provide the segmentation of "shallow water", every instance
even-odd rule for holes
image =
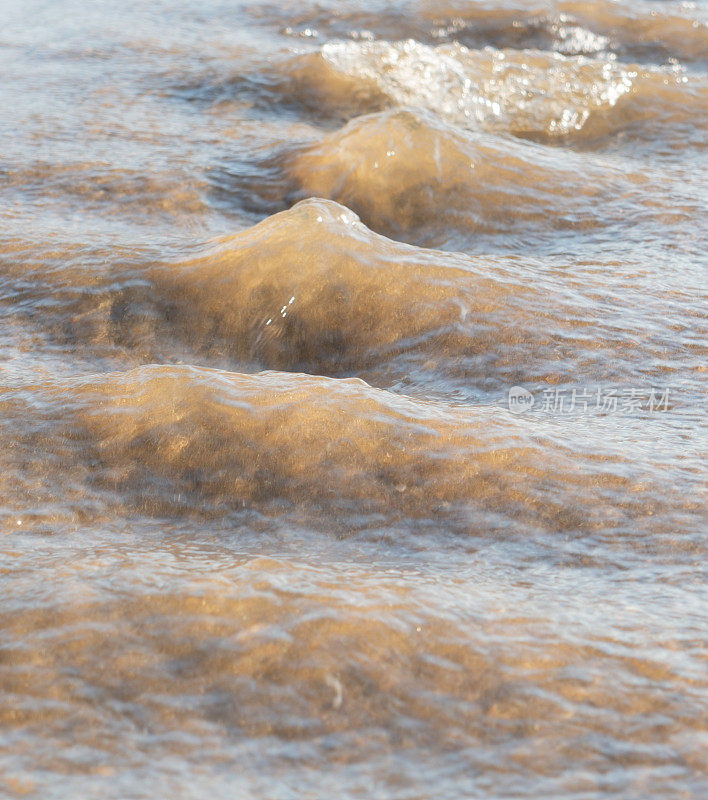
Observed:
[[[0,432],[0,796],[55,798],[217,798],[704,797],[708,789],[705,422],[708,70],[708,7],[702,2],[301,2],[93,2],[4,0],[0,15]]]

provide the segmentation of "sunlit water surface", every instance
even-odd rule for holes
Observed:
[[[0,732],[0,796],[53,798],[700,798],[708,794],[705,424],[708,70],[708,6],[701,2],[447,0],[302,2],[4,0],[0,9]]]

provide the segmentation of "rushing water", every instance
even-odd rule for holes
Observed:
[[[708,140],[708,6],[704,2],[380,0],[150,0],[1,0],[0,28],[0,797],[74,798],[696,798],[708,796],[708,623],[705,411]]]

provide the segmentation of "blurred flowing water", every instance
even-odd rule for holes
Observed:
[[[699,798],[708,795],[705,419],[708,88],[708,4],[699,2],[448,0],[302,2],[3,0],[0,17],[0,796],[43,798]]]

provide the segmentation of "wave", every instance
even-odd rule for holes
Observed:
[[[407,773],[412,795],[419,780],[446,786],[445,797],[458,794],[460,772],[487,767],[491,751],[504,741],[517,768],[502,784],[521,796],[530,777],[551,797],[559,786],[577,786],[598,763],[611,767],[618,749],[630,763],[624,785],[646,785],[647,772],[663,797],[671,795],[673,772],[663,766],[669,760],[680,762],[682,784],[699,788],[702,761],[700,691],[705,682],[697,625],[683,638],[671,639],[670,626],[697,608],[685,587],[615,581],[604,593],[597,586],[596,569],[562,568],[521,572],[486,568],[482,557],[437,573],[363,563],[304,563],[302,558],[244,557],[235,552],[203,551],[167,537],[149,548],[133,538],[121,547],[73,546],[71,555],[15,552],[16,570],[6,581],[13,594],[0,610],[6,653],[0,684],[6,701],[0,707],[0,722],[6,735],[5,757],[27,758],[28,750],[49,765],[77,750],[102,766],[96,742],[118,737],[127,742],[99,793],[102,797],[143,796],[131,776],[149,769],[151,762],[172,763],[181,783],[184,760],[196,750],[203,762],[193,768],[220,796],[260,796],[264,763],[275,772],[296,753],[298,766],[288,768],[287,779],[317,791],[322,783],[318,747],[345,753],[329,763],[328,785],[345,785],[354,763],[359,781],[402,781],[389,776],[391,750],[400,746],[415,763]],[[244,750],[255,764],[224,771]],[[65,767],[61,782],[86,787]],[[666,719],[682,731],[666,741]],[[107,773],[89,774],[92,788]],[[658,644],[667,639],[673,646],[668,656]]]
[[[291,102],[301,103],[315,113],[347,117],[380,110],[388,106],[416,106],[429,109],[449,121],[466,128],[492,130],[547,142],[573,139],[598,140],[629,128],[638,135],[646,135],[649,122],[664,129],[694,129],[708,114],[708,87],[703,76],[688,76],[678,67],[642,67],[606,58],[567,57],[560,54],[537,50],[473,50],[457,43],[433,46],[410,40],[396,42],[378,41],[342,41],[325,43],[319,52],[297,55],[280,65],[283,82],[279,90]]]
[[[144,366],[127,372],[50,382],[2,392],[3,438],[16,427],[11,420],[23,419],[23,432],[12,431],[13,448],[4,453],[6,476],[19,470],[37,480],[49,473],[65,504],[71,496],[56,478],[58,463],[84,512],[92,507],[92,492],[106,493],[122,510],[161,515],[234,513],[253,508],[267,514],[291,513],[346,529],[376,524],[394,526],[403,518],[435,527],[444,518],[451,529],[464,532],[579,531],[621,527],[634,518],[644,518],[660,501],[648,491],[647,463],[636,468],[611,445],[598,452],[596,438],[579,436],[541,422],[531,426],[501,408],[418,401],[373,388],[358,380],[270,372],[248,375],[187,366]]]
[[[351,207],[370,227],[389,236],[427,246],[446,246],[451,238],[463,236],[466,250],[479,234],[507,233],[520,237],[527,252],[539,238],[556,237],[559,230],[585,231],[608,225],[635,226],[643,215],[648,222],[660,212],[653,197],[650,209],[643,188],[650,177],[578,153],[564,152],[561,158],[543,146],[466,131],[448,125],[431,114],[413,109],[399,109],[361,117],[315,144],[279,157],[280,169],[297,187],[290,195],[328,197]],[[673,197],[662,211],[679,212]],[[698,209],[691,207],[684,210],[687,218]]]
[[[705,62],[708,51],[708,22],[704,8],[699,4],[687,2],[648,2],[644,0],[637,2],[615,2],[611,0],[594,0],[588,3],[575,0],[562,0],[558,6],[560,12],[606,35],[612,49],[620,55],[654,61],[676,59],[686,62]]]
[[[353,9],[339,3],[302,4],[290,15],[287,26],[281,27],[281,33],[307,41],[337,38],[402,40],[411,38],[427,44],[456,42],[476,49],[486,47],[548,50],[570,55],[591,55],[602,52],[620,57],[660,63],[671,58],[689,63],[705,61],[708,50],[708,28],[704,10],[695,3],[673,2],[617,2],[613,0],[593,0],[581,3],[576,0],[560,0],[550,3],[514,3],[460,2],[456,0],[425,0],[417,3],[397,2]],[[281,18],[276,14],[272,19],[261,4],[250,12],[266,24],[281,25]]]
[[[0,311],[5,325],[28,324],[55,354],[58,349],[78,359],[83,355],[104,369],[149,362],[189,362],[242,371],[272,369],[340,376],[357,375],[378,386],[449,392],[459,397],[497,396],[516,383],[562,382],[580,374],[587,380],[635,381],[675,372],[664,357],[674,338],[673,324],[681,319],[688,330],[695,323],[677,291],[666,289],[658,298],[651,290],[654,277],[626,274],[610,265],[573,272],[565,262],[555,264],[526,257],[469,256],[420,248],[393,241],[366,228],[352,211],[329,200],[307,200],[241,233],[220,240],[184,259],[166,262],[116,256],[108,266],[81,250],[56,253],[52,269],[44,258],[23,265],[19,247],[0,273]],[[695,363],[683,360],[682,369]]]
[[[68,204],[72,212],[111,214],[127,217],[163,216],[172,221],[203,214],[208,210],[202,198],[201,181],[188,179],[177,172],[147,173],[138,169],[114,169],[100,163],[84,162],[69,164],[53,164],[45,162],[35,162],[21,167],[0,169],[6,188],[19,199],[32,205],[43,204],[50,199],[60,199]]]

